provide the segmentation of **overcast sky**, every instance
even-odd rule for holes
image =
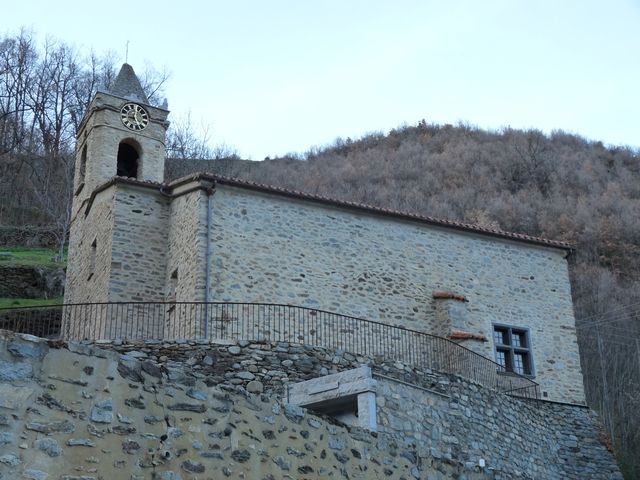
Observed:
[[[387,131],[402,124],[415,124],[422,119],[437,123],[465,122],[492,130],[507,126],[518,128],[561,129],[609,144],[640,146],[640,0],[314,0],[226,1],[208,0],[154,1],[112,0],[105,2],[66,0],[20,0],[1,10],[0,33],[16,34],[22,26],[34,29],[41,41],[47,34],[86,51],[115,51],[124,63],[126,41],[130,41],[128,62],[139,71],[148,63],[172,72],[166,92],[174,120],[191,112],[192,122],[210,126],[213,141],[233,145],[243,157],[258,160],[333,142],[338,137],[358,137],[370,131]]]

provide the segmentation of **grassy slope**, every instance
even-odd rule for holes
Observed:
[[[55,305],[63,303],[63,297],[55,297],[57,298],[45,299],[31,299],[9,298],[0,298],[0,309],[6,308],[23,307],[41,306],[48,305]]]
[[[0,253],[9,253],[9,256],[0,255],[0,266],[38,266],[54,268],[64,267],[64,263],[56,262],[53,260],[57,253],[55,250],[43,248],[11,247],[0,248]]]

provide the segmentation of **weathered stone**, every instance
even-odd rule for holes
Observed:
[[[175,403],[177,404],[168,405],[167,409],[175,411],[187,411],[199,413],[205,413],[206,409],[205,405],[201,404]]]
[[[156,474],[158,480],[182,480],[182,477],[178,474],[172,471],[163,471],[165,472],[160,472]]]
[[[140,409],[144,409],[146,408],[145,403],[139,398],[134,398],[128,398],[124,400],[125,405],[130,407],[133,408]]]
[[[146,360],[141,363],[141,367],[142,371],[153,377],[158,378],[162,378],[162,368],[151,361]]]
[[[233,450],[231,454],[231,458],[236,461],[240,463],[244,463],[250,459],[251,455],[249,451],[245,449],[240,449],[242,450]]]
[[[286,404],[284,407],[284,413],[287,418],[292,421],[298,423],[304,418],[305,414],[305,410],[297,405]]]
[[[347,463],[350,459],[350,457],[340,452],[333,452],[334,455],[337,460],[341,463]]]
[[[75,427],[73,423],[67,420],[62,421],[56,421],[44,423],[38,422],[30,422],[26,424],[25,429],[35,431],[42,433],[48,434],[55,433],[74,433]]]
[[[16,386],[7,384],[0,384],[0,408],[5,408],[14,410],[24,406],[33,393],[33,389],[29,387]]]
[[[311,417],[310,416],[307,420],[307,423],[313,428],[318,429],[322,425],[320,421],[315,418]]]
[[[8,344],[7,349],[13,356],[21,358],[29,358],[41,360],[47,355],[49,348],[47,343],[37,337],[30,335],[22,334],[21,336]]]
[[[14,467],[22,463],[19,457],[19,456],[14,453],[10,453],[0,456],[0,463],[1,463],[10,467]]]
[[[288,454],[299,458],[305,456],[307,454],[295,448],[289,446],[286,450]]]
[[[3,382],[24,381],[33,378],[33,368],[31,364],[22,362],[12,363],[0,360],[0,381]]]
[[[338,437],[331,437],[329,440],[328,444],[329,448],[340,451],[344,449],[345,448],[345,444],[343,440],[344,439],[342,439]]]
[[[285,471],[289,471],[291,466],[290,462],[286,460],[286,458],[280,455],[276,456],[271,460],[282,470]]]
[[[202,463],[192,460],[188,459],[181,463],[181,468],[186,471],[192,473],[202,473],[205,471],[205,467]]]
[[[203,364],[207,366],[213,366],[215,363],[215,357],[209,356],[211,355],[207,355],[203,358],[202,363]]]
[[[246,390],[250,393],[262,393],[264,389],[264,385],[260,382],[256,380],[251,380],[253,381],[248,382],[246,386]]]
[[[111,398],[109,398],[96,403],[92,408],[90,417],[91,421],[98,423],[111,423],[114,417],[113,412],[113,402]]]
[[[148,355],[144,352],[135,350],[134,350],[127,352],[127,353],[124,357],[128,359],[131,358],[135,359],[146,358],[147,356]]]
[[[117,413],[117,417],[118,421],[124,424],[129,424],[133,423],[133,421],[130,417]]]
[[[207,395],[206,393],[199,390],[193,388],[189,388],[186,393],[186,395],[197,400],[206,401],[207,399]]]
[[[51,438],[44,438],[34,441],[34,447],[44,452],[51,457],[56,457],[61,456],[63,452],[62,448],[58,445],[57,441]]]
[[[37,398],[37,402],[45,405],[52,410],[56,410],[68,413],[75,417],[80,416],[84,416],[84,412],[78,412],[71,408],[65,405],[51,395],[45,392],[41,396]]]
[[[72,438],[68,440],[67,439],[66,445],[69,446],[78,446],[91,447],[95,447],[95,443],[89,439],[85,439],[81,438],[77,439]]]
[[[27,469],[22,472],[22,477],[27,480],[47,480],[48,476],[48,474],[47,473],[40,470],[32,469]]]
[[[120,425],[116,426],[112,427],[111,426],[110,431],[118,435],[130,435],[135,434],[137,430],[135,426],[129,425],[124,426]]]
[[[124,378],[137,382],[143,382],[144,378],[142,374],[142,367],[141,362],[133,358],[122,358],[118,363],[117,370],[120,375]]]
[[[239,372],[235,374],[235,377],[240,379],[242,380],[246,380],[250,381],[255,379],[255,375],[250,372],[246,371],[244,372]]]
[[[202,454],[200,455],[205,458],[209,458],[213,459],[222,460],[224,459],[224,455],[220,452],[214,451],[208,451],[200,453]]]
[[[228,348],[228,352],[232,355],[239,355],[241,352],[241,348],[238,346],[232,346]]]
[[[124,453],[131,454],[131,455],[136,454],[139,449],[141,448],[138,442],[131,440],[127,440],[129,441],[122,442],[122,449]]]
[[[47,378],[54,380],[74,385],[82,386],[84,387],[88,385],[88,382],[80,380],[63,377],[61,377],[57,375],[49,375],[49,377]]]

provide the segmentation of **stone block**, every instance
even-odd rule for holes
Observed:
[[[33,368],[30,363],[20,362],[13,363],[2,360],[0,360],[0,382],[6,382],[23,381],[31,379],[33,376]]]
[[[0,384],[0,408],[5,408],[13,410],[24,408],[28,400],[35,391],[30,387],[23,387],[4,384]]]

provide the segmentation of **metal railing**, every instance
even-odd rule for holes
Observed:
[[[505,371],[504,367],[489,359],[450,340],[418,331],[330,312],[291,305],[219,302],[205,303],[141,303],[107,303],[71,304],[45,307],[0,309],[0,328],[52,338],[60,337],[70,340],[115,340],[130,341],[154,339],[161,340],[246,340],[256,342],[282,342],[302,344],[349,352],[356,355],[371,356],[399,362],[421,369],[427,369],[459,376],[505,393],[528,398],[539,398],[539,385],[528,377]]]

